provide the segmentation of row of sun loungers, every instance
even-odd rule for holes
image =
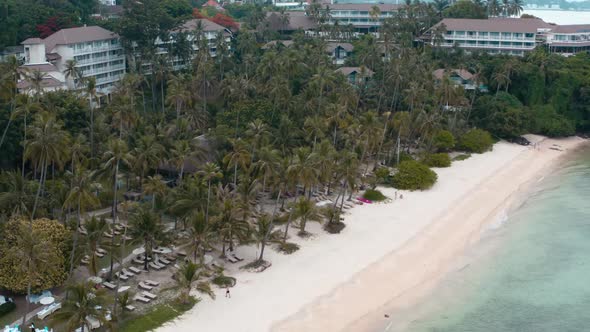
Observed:
[[[134,300],[137,301],[144,303],[148,303],[152,301],[153,300],[157,299],[157,295],[151,293],[147,291],[144,291],[140,293],[135,295]]]
[[[232,252],[228,252],[227,254],[226,252],[226,260],[232,263],[237,263],[243,261],[244,259],[237,256]]]

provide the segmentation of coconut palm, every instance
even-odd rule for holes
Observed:
[[[148,271],[148,257],[152,255],[152,251],[155,246],[166,241],[166,235],[164,227],[159,216],[147,209],[141,208],[137,213],[131,216],[129,226],[130,224],[129,235],[137,241],[142,243],[145,249],[144,260],[144,269]]]
[[[288,168],[287,172],[300,183],[304,186],[304,195],[307,190],[311,196],[313,186],[318,182],[317,156],[317,154],[313,153],[309,147],[302,147],[294,150],[294,156],[292,165]]]
[[[6,258],[19,263],[16,267],[26,279],[27,283],[27,298],[30,298],[32,283],[36,280],[40,278],[45,274],[54,270],[56,266],[52,263],[59,260],[56,254],[57,250],[50,250],[54,245],[43,237],[39,230],[28,227],[23,224],[19,224],[18,233],[16,237],[16,245],[9,248]],[[26,301],[26,309],[23,316],[22,325],[27,321],[27,314],[29,311],[29,301]]]
[[[65,63],[65,67],[63,73],[66,79],[69,80],[71,79],[73,83],[74,89],[77,89],[79,83],[82,79],[83,78],[82,73],[77,66],[78,65],[76,61],[77,60],[67,60]]]
[[[11,56],[4,62],[4,66],[1,68],[2,72],[2,76],[0,76],[0,83],[2,87],[2,90],[9,92],[9,96],[11,101],[10,106],[11,115],[8,120],[5,128],[0,139],[0,149],[4,142],[6,135],[11,124],[13,119],[12,113],[15,107],[16,99],[18,95],[17,84],[21,76],[20,68],[20,64],[15,56]]]
[[[205,215],[205,220],[208,224],[209,220],[209,212],[211,193],[211,185],[213,180],[221,178],[223,176],[218,165],[214,164],[216,163],[207,162],[199,173],[207,183],[207,201]]]
[[[200,271],[201,265],[196,264],[192,262],[185,262],[176,273],[176,278],[177,286],[181,291],[180,301],[185,304],[190,303],[190,292],[194,283],[197,282],[196,290],[201,293],[206,294],[213,299],[216,297],[210,286],[210,284],[204,281],[199,282],[198,280],[202,277],[203,273]]]
[[[193,255],[193,259],[195,262],[199,261],[202,265],[204,261],[205,250],[211,247],[212,242],[216,239],[218,234],[215,230],[213,225],[208,222],[202,212],[198,212],[188,217],[188,226],[189,236],[191,240],[190,249]]]
[[[26,142],[27,136],[27,125],[29,117],[36,112],[41,110],[41,106],[32,99],[29,95],[25,94],[19,94],[16,98],[16,106],[11,118],[15,118],[19,116],[23,116],[23,138]],[[25,173],[25,164],[26,160],[24,156],[25,155],[24,150],[26,146],[23,143],[23,156],[22,164],[21,169],[23,177]]]
[[[76,214],[77,226],[74,235],[73,245],[70,257],[70,263],[69,278],[72,274],[74,265],[74,259],[76,252],[79,235],[79,230],[81,225],[82,215],[87,209],[99,205],[99,200],[93,193],[91,187],[93,174],[89,171],[80,169],[72,175],[71,188],[64,203],[64,207],[76,207]]]
[[[168,87],[166,97],[166,101],[170,106],[174,108],[176,112],[176,116],[177,120],[180,119],[181,114],[183,109],[190,101],[190,93],[186,90],[189,83],[184,76],[180,75],[171,75],[167,83]]]
[[[9,211],[9,216],[16,216],[20,215],[23,216],[28,213],[34,199],[34,196],[31,192],[31,187],[25,177],[19,171],[3,171],[0,174],[0,181],[2,184],[4,191],[0,192],[0,210]]]
[[[143,189],[146,194],[150,194],[152,197],[152,211],[155,211],[157,197],[163,198],[166,193],[168,188],[164,182],[161,175],[156,175],[154,176],[148,176],[148,179],[144,185]]]
[[[104,219],[93,216],[91,218],[86,220],[84,226],[86,230],[87,234],[84,238],[84,248],[83,252],[89,257],[89,262],[88,267],[91,274],[95,276],[98,274],[98,258],[95,251],[99,248],[101,240],[103,236],[104,232],[108,231],[109,228],[107,223]]]
[[[109,302],[105,289],[96,289],[92,283],[78,283],[67,286],[68,297],[62,302],[62,306],[59,311],[52,315],[51,320],[52,324],[63,324],[65,331],[72,332],[81,327],[81,332],[86,331],[86,320],[88,316],[99,320],[102,325],[107,323],[106,317],[108,313],[105,305]]]
[[[305,197],[301,197],[294,203],[294,217],[299,219],[299,226],[300,230],[298,234],[301,236],[307,235],[307,232],[305,231],[306,225],[308,221],[322,221],[322,216],[319,209],[316,206],[314,202],[309,199]]]
[[[34,92],[35,97],[37,102],[38,101],[43,90],[42,83],[45,77],[45,74],[39,70],[38,69],[34,69],[26,74],[26,80],[29,84],[29,90]]]
[[[263,213],[257,218],[254,229],[253,234],[255,240],[260,246],[260,254],[256,261],[263,262],[264,260],[264,254],[266,246],[270,239],[270,237],[274,228],[273,216],[267,213]]]
[[[94,155],[95,151],[94,146],[94,116],[95,102],[100,104],[100,101],[96,87],[96,81],[95,77],[88,77],[86,80],[85,94],[89,102],[90,116],[90,147],[91,159],[94,159]]]
[[[216,215],[214,221],[217,225],[217,229],[223,243],[222,251],[222,257],[225,257],[226,244],[229,244],[229,250],[233,251],[234,239],[241,240],[245,239],[249,232],[249,225],[246,221],[239,217],[241,210],[234,193],[225,188],[220,188],[218,191],[218,195],[221,202],[218,215]]]
[[[229,166],[234,168],[234,186],[237,186],[238,166],[244,169],[248,168],[251,162],[251,155],[247,147],[246,143],[242,140],[238,138],[238,139],[232,141],[233,150],[225,156],[223,162]]]
[[[26,140],[25,146],[25,159],[30,160],[40,172],[39,185],[31,214],[31,221],[34,219],[38,205],[38,202],[44,187],[48,165],[56,165],[61,166],[65,160],[69,139],[69,135],[63,130],[60,122],[58,122],[54,116],[46,112],[43,112],[38,114],[31,130],[31,138]]]
[[[192,146],[188,140],[179,140],[174,142],[174,145],[171,151],[172,158],[171,160],[178,170],[178,184],[180,185],[182,182],[186,160],[187,162],[193,153]]]

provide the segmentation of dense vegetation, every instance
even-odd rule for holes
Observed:
[[[191,3],[180,0],[125,2],[126,14],[117,21],[103,21],[120,33],[129,56],[140,54],[152,65],[152,74],[143,74],[141,62],[129,62],[129,71],[107,103],[99,103],[94,81],[85,81],[77,91],[42,93],[34,77],[26,76],[34,88],[27,94],[16,94],[15,83],[21,74],[14,60],[1,64],[0,97],[0,240],[0,287],[16,292],[26,293],[58,285],[70,278],[84,255],[90,256],[88,274],[97,275],[96,246],[116,248],[115,241],[102,238],[111,227],[99,218],[85,218],[86,211],[111,207],[110,218],[129,223],[130,245],[144,245],[148,251],[161,244],[187,244],[193,263],[184,265],[176,276],[182,304],[192,303],[188,291],[193,287],[211,296],[209,281],[225,285],[229,281],[203,264],[207,250],[218,249],[223,257],[237,245],[256,242],[261,252],[253,266],[263,266],[267,245],[289,254],[299,248],[289,240],[294,226],[300,236],[308,236],[308,222],[322,222],[328,232],[337,233],[345,226],[339,219],[347,201],[368,184],[389,183],[399,189],[426,190],[436,182],[437,175],[413,156],[426,156],[426,164],[442,168],[451,162],[447,153],[455,149],[479,153],[490,150],[495,138],[509,138],[528,132],[557,136],[590,131],[590,55],[582,54],[568,58],[551,55],[541,48],[522,58],[436,50],[414,41],[443,16],[462,16],[460,6],[475,6],[462,1],[448,8],[416,2],[406,5],[397,16],[386,21],[378,38],[371,35],[351,38],[356,50],[347,64],[369,68],[376,74],[368,81],[354,86],[343,75],[337,74],[330,58],[325,54],[326,40],[298,32],[288,36],[276,31],[243,29],[237,33],[228,48],[218,36],[216,57],[210,55],[206,46],[200,48],[185,70],[173,71],[166,58],[156,55],[153,39],[164,35],[193,13]],[[8,10],[17,12],[10,20],[0,47],[40,33],[18,22],[42,22],[22,15],[41,15],[26,2],[23,10],[9,3]],[[431,73],[438,68],[465,68],[473,72],[491,92],[465,91],[446,78],[436,84]],[[253,28],[265,17],[261,6],[230,6],[227,12]],[[319,11],[313,15],[324,32],[342,38],[345,28],[326,26]],[[259,47],[277,36],[295,41],[289,48],[279,45],[264,51]],[[319,209],[314,196],[329,194],[334,204]],[[108,279],[112,279],[112,263],[123,249],[111,249]],[[139,193],[140,202],[132,203],[124,200],[124,193]],[[81,296],[92,291],[79,284],[71,290]],[[87,14],[70,18],[70,25],[85,22]],[[63,318],[74,324],[74,302],[67,304],[71,315]],[[189,57],[187,48],[178,47],[176,55]],[[139,318],[135,326],[153,326]],[[80,235],[80,226],[86,227],[87,235]],[[200,31],[195,31],[199,40],[205,40]],[[195,13],[215,17],[217,13]],[[120,248],[127,244],[118,238]]]

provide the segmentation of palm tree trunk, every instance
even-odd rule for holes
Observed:
[[[209,178],[208,183],[207,201],[206,210],[206,214],[205,219],[207,225],[209,222],[209,213],[210,199],[211,181]]]
[[[27,287],[27,291],[26,306],[25,312],[23,316],[22,325],[23,329],[25,325],[27,320],[27,315],[29,311],[30,306],[31,288],[31,274],[29,274],[28,277]]]
[[[94,158],[94,108],[92,105],[92,101],[90,101],[90,146],[91,160],[95,159]]]
[[[31,225],[30,225],[32,228],[32,224],[38,204],[44,182],[44,178],[46,171],[46,157],[42,157],[42,165],[39,186],[36,195],[32,212],[31,217],[31,221],[30,219]]]
[[[21,170],[23,179],[25,176],[25,165],[26,161],[25,156],[25,144],[23,144],[23,149],[22,164],[22,168]],[[23,140],[26,141],[27,133],[27,114],[25,111],[24,118],[24,133]]]
[[[117,203],[117,182],[119,166],[119,160],[117,160],[115,168],[114,176],[113,193],[112,219],[112,224],[116,223]],[[114,256],[112,251],[111,250],[110,261],[110,266],[109,279],[112,279],[114,262]],[[115,239],[114,235],[111,240],[111,243],[113,249],[114,247],[114,237]]]
[[[289,216],[288,221],[287,221],[283,237],[283,243],[285,243],[287,239],[288,235],[288,231],[292,220],[292,217],[293,213],[291,212],[290,211]]]
[[[72,275],[73,271],[75,254],[79,236],[79,231],[81,224],[81,196],[78,197],[77,218],[77,225],[76,229],[74,233],[74,237],[73,242],[72,251],[70,255],[70,264],[68,276],[68,279],[70,279]]]
[[[165,110],[164,99],[164,80],[162,80],[160,85],[161,89],[161,108],[163,114]]]

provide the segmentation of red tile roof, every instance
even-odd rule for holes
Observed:
[[[90,26],[86,27],[82,27],[62,29],[49,36],[43,40],[46,46],[46,51],[51,52],[55,46],[73,44],[85,42],[105,40],[116,38],[118,38],[117,34],[98,26]]]

